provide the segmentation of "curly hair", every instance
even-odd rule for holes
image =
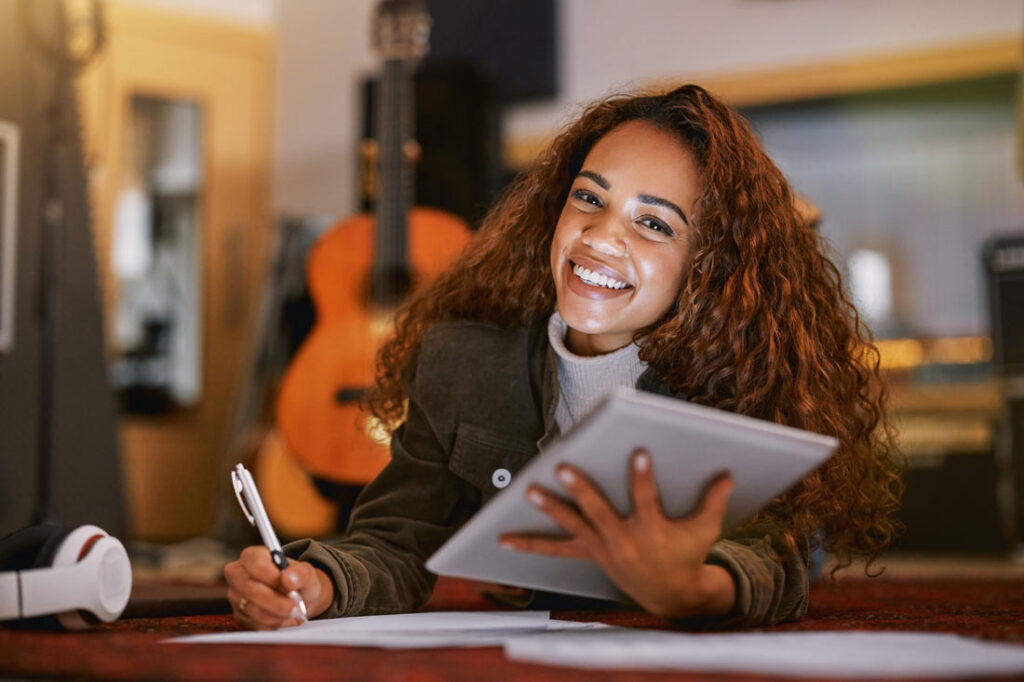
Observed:
[[[480,231],[454,264],[429,286],[416,294],[397,312],[395,333],[378,352],[376,386],[367,393],[366,404],[375,416],[394,427],[403,419],[405,392],[400,375],[415,356],[425,330],[440,320],[455,318],[483,320],[509,327],[524,326],[550,316],[555,308],[555,288],[548,258],[555,225],[573,181],[590,149],[602,136],[626,121],[643,119],[677,136],[696,156],[701,190],[690,269],[673,307],[653,326],[636,333],[643,340],[640,355],[674,391],[686,394],[692,402],[836,437],[841,445],[833,457],[753,518],[750,523],[777,526],[791,549],[820,543],[837,557],[839,566],[848,565],[855,554],[869,557],[868,567],[898,530],[893,517],[902,493],[901,461],[885,411],[886,391],[879,372],[879,354],[843,287],[840,273],[828,256],[820,236],[798,213],[787,180],[765,153],[743,117],[692,83],[663,94],[618,95],[591,105],[515,180],[484,219]]]

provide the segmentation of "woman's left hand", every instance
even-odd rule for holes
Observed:
[[[556,522],[569,536],[518,533],[500,537],[503,547],[552,556],[590,560],[597,564],[619,588],[650,613],[667,617],[686,617],[729,613],[735,601],[735,588],[731,576],[724,568],[704,563],[711,546],[720,536],[728,500],[734,486],[732,478],[727,474],[712,480],[696,510],[683,518],[670,519],[663,514],[649,453],[638,449],[632,457],[632,513],[624,517],[619,514],[596,485],[577,469],[567,465],[558,466],[556,475],[579,509],[539,486],[531,486],[527,493],[527,499]]]

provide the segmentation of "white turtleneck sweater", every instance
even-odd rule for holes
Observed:
[[[564,345],[568,327],[557,311],[549,319],[548,332],[550,344],[555,352],[560,389],[560,395],[555,414],[556,421],[561,432],[565,433],[582,418],[606,395],[618,387],[634,387],[647,366],[638,356],[639,347],[634,343],[607,354],[587,357],[574,354]]]

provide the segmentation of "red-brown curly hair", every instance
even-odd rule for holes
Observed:
[[[837,454],[753,519],[778,526],[791,547],[817,537],[845,566],[855,554],[874,558],[891,541],[897,527],[892,517],[901,496],[900,461],[885,412],[886,393],[879,376],[879,354],[851,302],[817,232],[798,214],[790,187],[741,116],[696,85],[685,85],[666,94],[612,97],[588,107],[510,187],[485,218],[477,235],[452,267],[414,297],[396,314],[396,333],[379,351],[376,385],[367,395],[367,407],[384,422],[396,426],[403,417],[405,393],[400,374],[415,356],[425,329],[438,321],[453,318],[484,320],[513,328],[548,318],[555,309],[555,288],[548,259],[553,232],[571,184],[595,142],[623,122],[642,118],[677,136],[696,156],[702,190],[694,233],[692,265],[673,308],[655,325],[637,333],[644,338],[640,355],[674,390],[687,394],[693,402],[833,436],[841,442]]]

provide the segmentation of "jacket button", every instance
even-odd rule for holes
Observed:
[[[501,489],[506,487],[510,484],[512,476],[508,470],[504,468],[499,468],[492,473],[492,482],[495,487]]]

